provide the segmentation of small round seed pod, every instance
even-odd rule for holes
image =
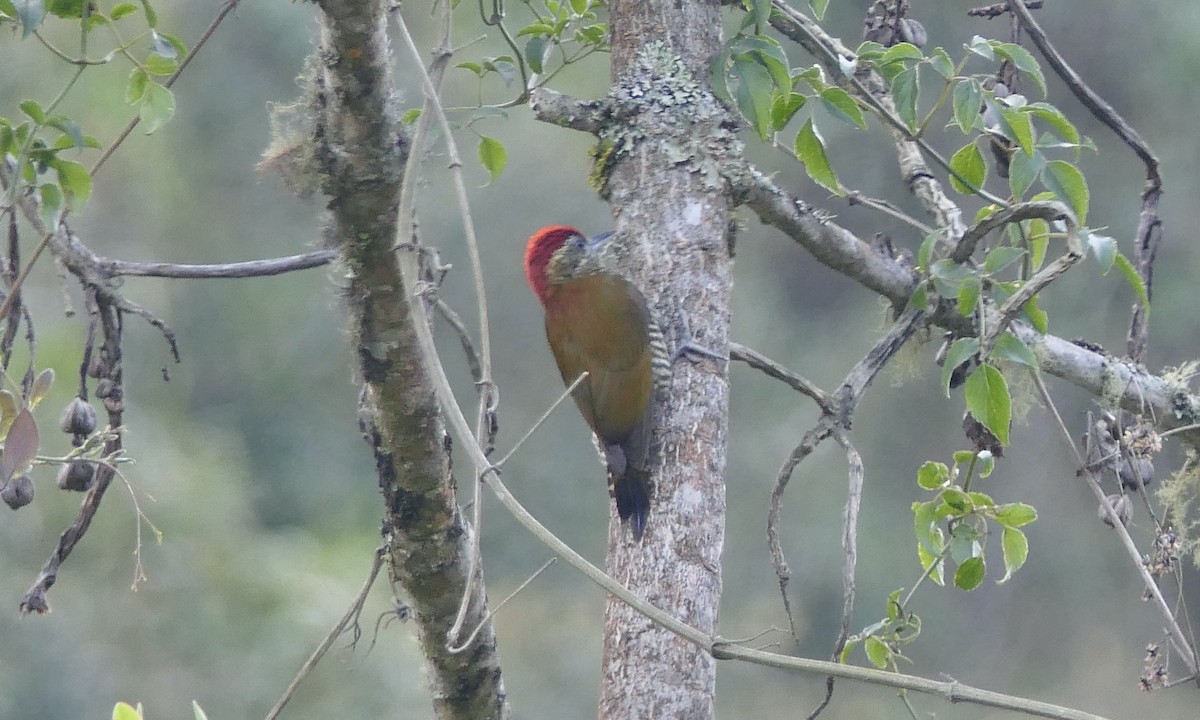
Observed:
[[[1132,463],[1129,458],[1122,458],[1117,471],[1122,487],[1128,490],[1134,490],[1149,485],[1153,477],[1154,470],[1151,458],[1146,456],[1132,458]]]
[[[59,426],[61,431],[67,434],[78,436],[90,435],[96,429],[97,416],[93,407],[86,401],[77,396],[65,407],[60,419]]]
[[[70,491],[83,492],[88,490],[93,486],[95,475],[95,468],[91,462],[76,460],[60,466],[57,476],[57,484],[60,489]]]
[[[33,499],[35,492],[32,480],[26,475],[20,475],[11,479],[0,491],[0,499],[12,509],[16,510],[29,504]]]

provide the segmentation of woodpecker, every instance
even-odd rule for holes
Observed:
[[[657,400],[669,380],[671,364],[660,328],[651,316],[644,296],[634,285],[605,266],[601,250],[613,233],[606,232],[589,240],[571,226],[549,226],[533,234],[528,243],[524,260],[527,281],[544,308],[547,339],[565,385],[571,386],[585,370],[589,375],[574,389],[573,398],[581,414],[602,445],[620,519],[630,525],[634,538],[640,541],[648,519],[652,492],[649,463]]]

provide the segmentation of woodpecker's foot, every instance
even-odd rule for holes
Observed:
[[[729,356],[718,353],[698,344],[694,343],[689,340],[681,343],[671,355],[671,360],[672,364],[685,355],[690,354],[697,359],[710,359],[725,363],[729,362]]]

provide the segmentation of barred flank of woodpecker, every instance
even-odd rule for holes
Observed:
[[[604,267],[601,250],[612,233],[603,233],[590,241],[570,226],[551,226],[538,231],[528,242],[525,257],[526,279],[544,308],[547,339],[565,384],[570,385],[585,371],[589,374],[572,395],[583,417],[602,444],[620,520],[629,522],[634,538],[641,539],[649,516],[652,493],[649,460],[657,397],[664,392],[670,377],[670,363],[661,330],[651,317],[644,297],[630,282]]]

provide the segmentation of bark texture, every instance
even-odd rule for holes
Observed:
[[[316,155],[330,213],[328,240],[341,251],[357,369],[364,383],[359,424],[374,453],[385,510],[382,527],[391,579],[404,590],[422,648],[437,718],[473,720],[508,717],[493,629],[489,621],[464,653],[452,654],[446,650],[446,637],[467,583],[470,529],[459,515],[449,463],[449,442],[415,324],[425,321],[414,289],[404,286],[397,251],[393,249],[407,141],[391,111],[393,90],[385,1],[325,0],[314,72],[312,101]],[[481,580],[474,585],[466,624],[468,631],[484,620],[486,599]]]
[[[727,351],[731,281],[729,194],[719,168],[724,156],[741,152],[724,111],[707,90],[707,62],[719,49],[721,28],[717,2],[615,0],[611,4],[615,123],[602,131],[597,172],[614,213],[619,238],[624,244],[624,267],[644,291],[672,351],[688,341],[722,354]],[[640,544],[614,519],[610,529],[608,573],[653,604],[707,634],[715,634],[721,587],[720,563],[724,539],[728,380],[727,363],[685,355],[674,362],[669,398],[662,409],[653,461],[655,490],[649,524]],[[606,607],[600,718],[684,718],[698,720],[714,716],[715,659],[704,650],[659,627],[611,596]]]

